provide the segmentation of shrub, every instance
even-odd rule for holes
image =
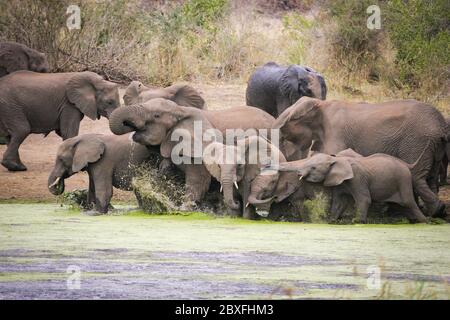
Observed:
[[[399,79],[404,86],[408,87],[411,91],[420,88],[424,90],[433,92],[447,90],[450,73],[450,22],[449,18],[450,10],[450,3],[445,0],[430,1],[426,0],[412,0],[408,1],[392,0],[387,3],[385,11],[387,15],[387,27],[391,40],[397,51],[395,59]]]
[[[344,68],[347,73],[359,73],[377,79],[378,75],[377,68],[382,59],[381,45],[383,38],[383,34],[382,30],[371,30],[367,28],[367,21],[368,15],[366,11],[367,7],[375,3],[371,0],[339,0],[335,1],[329,1],[329,14],[336,25],[332,30],[329,36],[332,47],[332,57],[337,67]]]

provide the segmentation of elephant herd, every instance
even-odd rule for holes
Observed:
[[[361,222],[367,222],[367,210],[371,204],[381,202],[400,205],[411,222],[426,222],[428,218],[446,216],[445,206],[438,198],[439,185],[446,180],[448,125],[442,114],[432,106],[413,100],[401,100],[373,104],[326,100],[327,88],[323,76],[311,68],[297,65],[283,66],[270,62],[256,69],[249,79],[246,94],[246,105],[208,111],[199,92],[189,85],[177,84],[164,88],[148,86],[133,80],[126,89],[121,107],[118,85],[92,72],[48,73],[48,64],[44,55],[22,45],[7,42],[0,44],[0,137],[6,138],[7,146],[1,164],[10,171],[27,170],[19,156],[18,147],[30,133],[48,134],[53,130],[64,140],[59,147],[53,169],[48,178],[48,190],[56,195],[64,192],[64,180],[79,171],[86,171],[89,176],[88,203],[100,214],[107,213],[112,195],[112,186],[131,191],[132,167],[143,163],[154,153],[162,158],[159,170],[181,170],[185,176],[185,203],[194,206],[209,192],[212,178],[220,183],[224,201],[230,215],[256,219],[260,210],[270,211],[275,205],[285,203],[300,203],[309,198],[314,187],[320,186],[332,192],[330,214],[337,220],[351,202],[355,205]],[[112,134],[79,134],[79,124],[85,115],[93,120],[108,117]],[[253,157],[253,150],[262,150],[266,157]],[[227,139],[230,130],[245,134]],[[300,215],[304,206],[295,205]]]

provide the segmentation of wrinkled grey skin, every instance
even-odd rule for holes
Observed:
[[[86,171],[89,176],[89,181],[88,204],[94,204],[97,212],[102,214],[107,213],[108,209],[113,193],[113,186],[121,190],[132,191],[131,181],[134,173],[133,167],[142,163],[149,157],[151,151],[145,147],[131,141],[128,135],[121,136],[94,134],[86,134],[65,140],[58,149],[54,167],[48,178],[48,187],[50,192],[55,195],[63,194],[65,186],[64,180],[81,171]]]
[[[108,117],[114,109],[120,106],[118,85],[105,80],[100,76],[92,72],[54,73],[37,73],[29,71],[18,71],[1,78],[0,79],[0,136],[7,137],[8,147],[3,156],[2,165],[11,171],[21,171],[26,170],[20,159],[18,151],[20,145],[30,133],[47,134],[54,130],[64,140],[78,135],[80,122],[86,114],[92,120],[98,119],[102,116]]]
[[[255,211],[254,206],[249,204],[248,199],[250,192],[251,183],[256,176],[260,173],[261,166],[273,162],[271,159],[284,160],[281,151],[266,140],[260,137],[254,136],[238,141],[237,145],[225,145],[219,142],[214,142],[208,145],[204,150],[203,161],[209,173],[222,184],[225,203],[232,211],[237,216],[242,216],[247,219],[256,219],[258,216]],[[226,154],[231,155],[236,155],[230,161],[226,161]]]
[[[201,123],[202,134],[209,129],[215,129],[225,137],[225,130],[239,128],[244,130],[255,129],[255,134],[260,129],[270,128],[274,122],[274,118],[262,110],[246,106],[214,111],[202,110],[196,108],[180,106],[168,99],[156,98],[142,104],[123,107],[114,111],[110,118],[110,128],[113,133],[119,135],[134,131],[133,140],[138,143],[148,146],[160,146],[160,153],[162,157],[177,164],[172,157],[172,151],[190,160],[192,164],[179,164],[180,169],[184,171],[186,176],[186,201],[189,202],[201,200],[209,187],[211,176],[202,163],[202,154],[193,154],[193,145],[190,150],[174,150],[179,140],[171,141],[172,132],[189,132],[191,137],[202,140],[194,132],[194,121]],[[212,141],[197,141],[203,146],[203,150]],[[197,162],[193,162],[195,157]]]
[[[326,98],[327,88],[323,76],[311,68],[306,66],[293,65],[285,66],[281,66],[273,62],[269,62],[261,67],[257,68],[250,78],[248,82],[246,93],[246,101],[247,105],[261,108],[276,118],[287,108],[292,105],[303,96],[307,96],[325,100]]]
[[[450,117],[446,117],[447,127],[447,142],[443,159],[440,166],[439,173],[439,181],[440,185],[446,185],[448,184],[447,180],[448,172],[448,164],[450,157]]]
[[[142,103],[155,98],[164,98],[173,101],[179,105],[184,106],[204,109],[205,102],[198,92],[191,86],[183,84],[176,84],[165,88],[153,87],[151,88],[144,85],[138,81],[132,81],[127,88],[123,97],[125,105],[130,105]]]
[[[276,121],[274,128],[280,128],[280,135],[285,139],[294,143],[302,150],[310,148],[313,141],[312,150],[332,155],[346,149],[351,148],[361,155],[366,156],[377,153],[384,153],[398,158],[408,163],[412,163],[419,158],[420,153],[424,150],[424,155],[413,169],[414,189],[424,202],[427,208],[427,213],[432,216],[443,215],[445,211],[445,205],[437,198],[438,170],[444,154],[447,137],[447,125],[441,113],[433,107],[414,100],[406,100],[394,101],[376,104],[362,103],[353,103],[338,101],[325,101],[304,97],[285,111]]]
[[[345,152],[334,157],[320,152],[307,159],[279,164],[279,171],[295,171],[300,178],[313,183],[320,183],[327,187],[332,188],[333,199],[331,212],[337,221],[346,209],[341,197],[348,195],[354,199],[356,207],[360,215],[360,223],[367,223],[367,211],[372,202],[386,202],[395,203],[408,208],[408,219],[412,222],[426,222],[427,220],[418,207],[414,197],[412,182],[412,177],[409,166],[404,162],[394,157],[383,154],[376,154],[366,157],[351,154],[350,156]]]
[[[45,54],[41,53],[26,46],[18,43],[12,42],[0,42],[0,77],[2,77],[13,72],[20,70],[26,70],[43,73],[49,72],[49,65]]]

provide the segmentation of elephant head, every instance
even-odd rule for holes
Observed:
[[[48,178],[48,188],[51,193],[55,195],[63,194],[65,186],[64,180],[87,167],[89,163],[95,163],[101,158],[105,150],[105,144],[95,133],[86,135],[74,137],[66,140],[60,145],[58,149],[54,167]]]
[[[34,50],[27,50],[29,70],[42,73],[46,73],[49,72],[49,65],[46,57],[44,53],[38,52]]]
[[[120,106],[120,102],[118,89],[118,85],[114,83],[105,80],[100,76],[92,72],[81,72],[75,74],[68,82],[66,89],[66,93],[68,100],[72,103],[86,116],[93,120],[98,119],[102,116],[108,118],[113,111]]]
[[[251,184],[250,196],[248,198],[248,202],[258,208],[268,211],[273,202],[280,202],[286,199],[298,189],[298,176],[293,172],[278,171],[278,170],[271,167],[263,168],[259,174],[254,179]]]
[[[140,144],[148,146],[155,146],[160,145],[160,152],[163,157],[170,158],[172,154],[172,150],[179,142],[172,140],[172,134],[177,135],[184,139],[193,138],[191,148],[184,148],[179,154],[186,157],[194,157],[194,149],[198,142],[203,145],[203,134],[205,130],[212,129],[212,126],[203,114],[203,111],[195,108],[180,106],[173,101],[161,98],[157,98],[149,100],[145,103],[122,107],[114,111],[111,116],[109,122],[111,131],[115,134],[120,135],[134,131],[133,140]],[[203,131],[195,132],[196,124]],[[201,158],[201,152],[198,156]]]
[[[239,203],[235,200],[234,196],[233,185],[237,188],[239,183],[243,180],[245,169],[245,153],[243,156],[237,146],[225,145],[219,142],[213,142],[206,147],[203,153],[203,163],[209,172],[215,179],[221,183],[221,190],[223,189],[225,204],[230,208],[236,210],[240,207]]]
[[[49,65],[46,56],[42,53],[32,49],[24,45],[12,42],[5,42],[0,44],[0,69],[4,68],[5,73],[11,73],[20,70],[28,70],[36,72],[40,72],[44,73],[49,72]]]
[[[296,65],[289,65],[280,78],[280,90],[283,95],[289,99],[289,106],[293,104],[301,97],[306,96],[324,100],[326,99],[327,90],[323,76],[311,68],[309,67],[304,67]]]
[[[288,163],[284,164],[280,164],[279,169],[281,171],[295,171],[301,179],[304,179],[309,182],[318,183],[323,183],[324,186],[328,187],[332,187],[340,185],[345,181],[353,178],[354,176],[353,170],[350,161],[344,156],[333,156],[321,153],[317,153],[307,159],[296,161],[294,165]]]
[[[300,148],[303,152],[311,147],[313,140],[318,142],[323,141],[323,116],[321,107],[324,102],[317,99],[306,97],[302,97],[293,105],[285,110],[274,123],[273,128],[280,129],[280,134],[284,139],[293,143]]]
[[[127,88],[123,97],[125,105],[130,105],[139,103],[143,103],[154,98],[162,98],[170,100],[180,105],[202,109],[204,108],[205,101],[194,88],[188,85],[181,84],[177,84],[164,88],[153,88],[147,87],[138,81],[132,81]]]
[[[239,209],[239,203],[234,199],[233,192],[233,183],[237,189],[239,184],[242,188],[241,193],[246,206],[252,182],[260,173],[260,168],[266,165],[278,163],[285,160],[283,155],[279,149],[265,139],[257,136],[251,136],[244,139],[238,140],[236,145],[227,145],[217,142],[213,142],[205,148],[203,155],[203,162],[210,173],[213,176],[220,182],[223,188],[225,202],[231,209]],[[266,172],[262,183],[273,186],[277,180],[276,172],[272,176]]]

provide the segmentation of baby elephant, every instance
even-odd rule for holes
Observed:
[[[48,179],[48,190],[56,196],[64,192],[64,180],[67,178],[80,171],[87,171],[89,179],[88,206],[95,204],[96,211],[102,214],[107,213],[110,202],[113,192],[113,186],[120,189],[129,191],[132,189],[131,182],[133,174],[133,166],[140,164],[150,156],[151,151],[145,147],[131,141],[128,135],[121,136],[94,134],[86,134],[65,140],[58,148],[57,155],[54,167]]]
[[[284,163],[280,164],[280,171],[296,171],[300,179],[315,183],[322,183],[326,187],[332,187],[333,198],[331,212],[337,220],[345,210],[346,204],[342,197],[348,195],[354,199],[356,207],[360,214],[361,223],[367,223],[367,212],[372,201],[396,203],[409,209],[407,218],[412,222],[426,222],[427,220],[418,207],[413,194],[412,177],[410,170],[411,166],[399,159],[385,154],[376,154],[366,157],[360,155],[349,148],[334,156],[318,153],[307,159]]]

